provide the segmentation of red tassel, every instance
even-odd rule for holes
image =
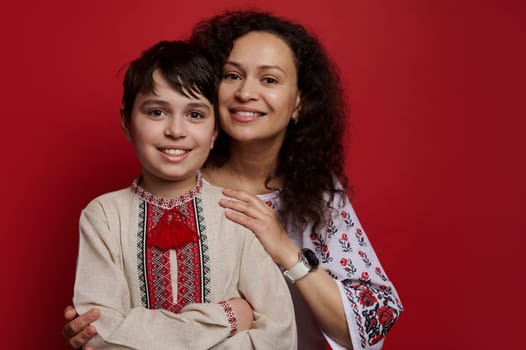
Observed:
[[[190,242],[197,242],[198,240],[197,234],[185,223],[178,218],[183,215],[174,208],[169,210],[165,211],[163,215],[155,227],[152,229],[150,237],[148,240],[148,245],[156,247],[162,250],[166,250],[180,248]]]

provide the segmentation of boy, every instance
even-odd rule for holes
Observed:
[[[288,289],[279,270],[250,231],[226,219],[218,203],[222,195],[221,190],[203,181],[199,173],[217,136],[213,105],[216,100],[217,78],[207,60],[184,42],[160,42],[130,64],[125,76],[121,124],[140,161],[142,174],[129,188],[103,195],[94,200],[83,210],[80,220],[80,241],[74,297],[75,308],[82,314],[94,306],[100,309],[101,317],[94,323],[99,334],[88,344],[96,348],[173,349],[296,349],[296,333],[293,308]]]

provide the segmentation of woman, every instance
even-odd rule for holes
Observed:
[[[251,229],[291,283],[291,291],[295,305],[299,349],[321,349],[325,340],[335,349],[378,349],[382,347],[384,337],[398,318],[402,308],[395,289],[386,276],[343,190],[347,180],[344,174],[341,140],[346,122],[345,102],[337,70],[324,52],[319,42],[300,25],[262,12],[228,12],[197,24],[190,42],[202,49],[222,74],[219,90],[219,113],[222,130],[203,172],[205,179],[212,184],[226,188],[224,194],[228,197],[221,201],[228,218]],[[80,345],[96,330],[86,327],[92,315],[83,315],[64,327],[71,344]],[[67,308],[66,319],[74,317],[74,311]]]

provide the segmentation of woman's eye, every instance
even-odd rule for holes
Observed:
[[[266,77],[262,79],[264,83],[269,84],[276,84],[277,82],[278,81],[274,78],[270,77]]]
[[[227,73],[225,74],[224,74],[223,78],[226,80],[237,80],[242,78],[237,74],[235,73]]]

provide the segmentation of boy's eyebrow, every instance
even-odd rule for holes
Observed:
[[[192,102],[188,104],[187,103],[187,107],[194,108],[207,108],[205,109],[210,110],[210,105],[203,102]]]
[[[161,99],[157,99],[152,98],[148,99],[144,99],[146,100],[142,101],[141,106],[146,106],[154,104],[166,105],[170,104],[169,103]]]
[[[169,106],[170,104],[166,101],[161,99],[157,99],[151,98],[152,99],[147,99],[142,102],[141,106],[145,107],[151,105],[156,105]],[[187,104],[186,103],[186,107],[193,108],[205,108],[209,111],[211,109],[209,105],[209,104],[202,102],[191,102]]]

